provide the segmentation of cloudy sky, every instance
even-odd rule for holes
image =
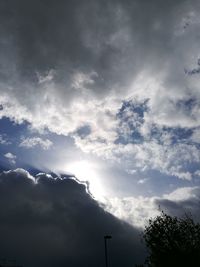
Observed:
[[[85,266],[92,266],[101,248],[99,236],[94,235],[95,248],[90,239],[93,233],[113,232],[113,251],[117,251],[126,239],[127,253],[124,251],[115,264],[120,264],[120,259],[127,260],[127,266],[131,266],[145,253],[140,245],[138,234],[149,218],[158,214],[159,207],[176,216],[189,211],[198,220],[200,216],[199,204],[200,200],[200,93],[199,85],[200,65],[200,3],[196,0],[165,0],[76,0],[28,0],[0,0],[0,169],[1,191],[0,198],[3,230],[13,233],[16,242],[10,247],[9,240],[0,251],[4,251],[5,257],[17,258],[28,266],[51,266],[62,265],[67,263],[77,267],[84,262]],[[55,234],[55,240],[51,241],[57,245],[54,257],[48,262],[47,257],[55,248],[48,239]],[[23,259],[23,252],[28,242],[30,252]],[[33,248],[36,252],[38,262],[30,256]],[[15,249],[17,242],[21,238],[22,247]],[[36,236],[41,237],[41,243],[36,243]],[[44,252],[38,248],[47,246]],[[138,254],[134,252],[134,247],[138,249]]]

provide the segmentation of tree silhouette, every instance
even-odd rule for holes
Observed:
[[[187,267],[200,266],[200,224],[194,222],[191,216],[186,215],[182,218],[173,217],[162,212],[162,214],[154,219],[150,219],[148,224],[145,228],[143,237],[146,243],[148,249],[149,255],[146,260],[145,265],[152,267],[173,267],[178,266],[182,267],[187,266]]]

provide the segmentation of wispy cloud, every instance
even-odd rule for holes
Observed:
[[[0,136],[0,144],[4,145],[8,145],[12,143],[5,137],[6,136],[0,135]]]
[[[39,137],[34,137],[30,138],[26,138],[22,139],[21,143],[19,145],[20,147],[29,148],[27,149],[34,148],[32,147],[38,146],[45,150],[48,150],[53,144],[53,142],[48,139],[43,139]]]
[[[12,164],[16,164],[16,162],[17,156],[11,153],[11,152],[7,152],[9,153],[4,154],[4,156],[7,160],[8,158],[8,161]]]

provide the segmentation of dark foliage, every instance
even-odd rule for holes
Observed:
[[[191,267],[196,266],[200,266],[200,224],[194,222],[191,216],[186,215],[182,218],[173,217],[162,212],[162,214],[154,219],[149,219],[149,224],[145,227],[144,234],[144,238],[146,245],[148,249],[149,255],[146,261],[146,265],[150,267],[169,267],[178,266],[182,267],[186,266]]]

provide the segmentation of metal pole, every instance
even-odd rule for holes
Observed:
[[[105,261],[106,267],[108,267],[108,263],[107,250],[107,240],[104,236],[105,248]]]
[[[107,244],[107,239],[111,239],[112,237],[109,235],[105,235],[107,236],[104,236],[105,251],[105,263],[106,265],[104,266],[108,267],[108,257]]]

